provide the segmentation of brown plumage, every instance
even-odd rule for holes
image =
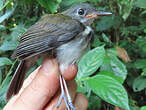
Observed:
[[[62,14],[57,14],[53,15],[45,15],[42,19],[36,23],[31,27],[23,34],[20,37],[19,41],[19,45],[12,55],[12,58],[17,58],[21,60],[19,65],[16,70],[13,78],[12,79],[11,83],[7,92],[7,100],[10,99],[11,96],[14,95],[18,93],[21,87],[25,77],[26,72],[32,67],[32,63],[31,66],[25,66],[28,65],[28,64],[26,60],[29,60],[29,62],[35,62],[34,58],[32,57],[37,56],[45,56],[42,54],[48,54],[48,56],[56,56],[56,48],[65,43],[69,42],[69,41],[74,39],[79,33],[83,31],[85,27],[80,23],[76,20],[70,19],[71,18]],[[31,59],[31,60],[28,59],[32,58]],[[67,38],[65,37],[68,36]]]

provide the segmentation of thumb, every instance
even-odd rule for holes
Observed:
[[[25,88],[21,94],[17,99],[13,105],[14,105],[16,109],[14,110],[39,110],[43,108],[56,92],[59,86],[59,82],[58,73],[59,75],[58,65],[56,59],[50,59],[52,60],[46,59],[43,63],[43,64],[40,68],[36,76],[30,84]]]

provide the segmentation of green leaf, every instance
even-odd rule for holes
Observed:
[[[146,0],[137,0],[135,3],[136,6],[140,8],[146,8]]]
[[[12,33],[11,34],[12,39],[11,37],[12,41],[16,42],[17,45],[19,36],[21,36],[27,29],[24,24],[21,23],[19,24],[15,27],[11,29]]]
[[[59,3],[60,4],[62,0],[37,0],[37,1],[40,5],[48,10],[52,13],[56,12],[59,7]]]
[[[6,92],[9,86],[10,81],[12,78],[11,74],[12,72],[12,68],[13,70],[15,63],[16,65],[17,60],[15,60],[12,64],[12,65],[7,75],[0,86],[0,105],[4,107],[6,103],[7,103],[5,99],[6,97]]]
[[[128,98],[127,93],[122,85],[117,81],[111,77],[104,75],[97,75],[93,77],[92,77],[87,80],[86,81],[87,84],[89,88],[91,88],[93,92],[103,99],[104,100],[111,104],[115,105],[127,110],[131,110],[129,108],[128,102]]]
[[[1,11],[13,0],[3,1],[5,0],[0,0],[0,11]],[[4,5],[4,3],[5,3],[5,4]]]
[[[119,16],[112,15],[110,16],[104,16],[99,18],[99,20],[96,20],[96,30],[98,31],[102,31],[107,30],[112,27],[116,29],[118,29],[122,21],[122,18]]]
[[[92,74],[100,67],[103,62],[104,57],[105,55],[105,51],[103,46],[95,48],[94,49],[90,51],[82,57],[78,64],[78,68],[79,68],[77,75],[77,78],[80,79],[80,78],[88,76]]]
[[[18,44],[18,42],[12,41],[7,41],[3,42],[3,43],[0,47],[0,51],[4,51],[15,50]]]
[[[76,5],[83,2],[91,2],[89,3],[93,2],[97,2],[97,0],[62,0],[62,2],[60,4],[61,10],[63,10],[63,11],[67,9],[72,6]]]
[[[0,47],[0,51],[4,51],[15,50],[18,44],[18,39],[20,35],[26,31],[26,29],[24,25],[24,24],[19,23],[21,24],[18,25],[14,28],[9,29],[13,32],[9,35],[5,35],[2,45]]]
[[[3,25],[0,25],[0,30],[5,30],[7,28]]]
[[[127,70],[124,64],[115,56],[109,53],[107,54],[109,55],[105,56],[103,64],[101,67],[100,71],[107,71],[111,72],[117,77],[119,77],[119,82],[122,82],[122,84],[125,80],[127,76]]]
[[[118,52],[117,52],[116,48],[110,48],[106,50],[108,54],[116,56],[118,56]]]
[[[86,89],[83,85],[82,87],[82,84],[78,84],[77,88],[77,92],[81,92],[81,93],[85,94],[87,90]]]
[[[0,85],[0,105],[3,106],[7,103],[5,99],[6,99],[6,93],[9,86],[10,81],[12,77],[10,76],[8,77],[6,77],[5,80],[4,80],[2,85]]]
[[[146,59],[140,59],[136,60],[136,62],[134,64],[137,69],[139,69],[146,68]]]
[[[140,76],[136,78],[133,83],[133,90],[136,92],[143,90],[145,87],[146,89],[146,77],[142,76]]]
[[[7,10],[5,14],[2,16],[0,16],[0,23],[1,23],[6,19],[7,19],[13,14],[14,10],[15,9],[11,10],[13,9],[9,10]]]
[[[96,21],[97,26],[96,24],[96,30],[98,31],[102,31],[106,30],[110,28],[114,25],[113,18],[112,16],[104,16],[100,18],[101,19]]]
[[[95,95],[93,95],[89,97],[88,100],[88,109],[91,110],[101,110],[102,104],[103,106],[101,98]]]
[[[146,54],[146,37],[139,36],[136,40],[136,43],[142,51],[143,52]]]
[[[92,44],[93,47],[97,47],[105,44],[105,43],[100,41],[99,38],[101,38],[97,35],[94,35],[94,40]]]
[[[141,74],[142,76],[146,76],[146,68],[144,68],[142,73]]]
[[[102,37],[104,41],[111,44],[111,42],[109,38],[107,37],[105,33],[102,33]]]
[[[0,12],[2,7],[3,7],[4,1],[2,0],[0,0]]]
[[[139,110],[139,108],[137,104],[137,101],[133,100],[134,99],[129,98],[129,102],[130,110]]]
[[[120,14],[125,21],[126,21],[126,20],[129,16],[131,12],[133,7],[132,8],[133,0],[118,0],[118,3],[117,1],[119,8],[119,10]]]
[[[81,0],[62,0],[61,5],[64,7],[69,7],[74,5],[80,3]]]
[[[114,74],[114,73],[107,71],[101,71],[97,74],[102,75],[109,76],[116,80],[120,83],[122,84],[123,82],[123,80],[119,77],[115,75]]]
[[[0,57],[0,66],[8,65],[12,64],[12,61],[9,59],[4,57]]]
[[[78,86],[77,91],[78,92],[80,92],[84,94],[89,93],[85,96],[90,97],[91,93],[91,89],[89,88],[88,87],[85,83],[84,81],[77,81],[77,86],[78,84],[77,88]]]
[[[127,74],[127,70],[125,66],[116,56],[111,55],[109,56],[111,60],[110,61],[111,67],[112,65],[112,70],[116,76],[118,76],[122,78],[123,80],[123,82],[126,78]]]
[[[121,31],[125,33],[127,32],[134,33],[135,32],[139,32],[143,30],[143,27],[137,26],[128,26],[124,27],[121,27],[120,30]]]
[[[146,29],[144,29],[144,33],[146,33]],[[145,12],[146,14],[146,9]]]
[[[139,109],[142,110],[146,110],[146,106],[143,106]]]
[[[100,71],[108,71],[113,73],[112,67],[110,63],[110,59],[111,60],[109,56],[105,56],[102,66],[100,67]]]

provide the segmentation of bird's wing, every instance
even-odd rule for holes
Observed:
[[[36,55],[50,50],[56,48],[64,43],[65,43],[75,38],[78,34],[84,30],[84,25],[79,22],[61,14],[58,14],[54,15],[46,15],[43,19],[39,21],[31,27],[21,36],[20,35],[19,44],[17,48],[14,52],[12,56],[14,58],[18,58],[22,60],[23,60]]]

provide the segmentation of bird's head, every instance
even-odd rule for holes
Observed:
[[[67,10],[61,13],[63,13],[63,14],[71,17],[71,18],[79,20],[81,22],[86,25],[90,25],[93,21],[95,19],[99,17],[100,16],[110,15],[112,14],[111,12],[107,12],[101,11],[96,10],[94,6],[90,4],[86,3],[83,3],[79,4],[70,8]]]

